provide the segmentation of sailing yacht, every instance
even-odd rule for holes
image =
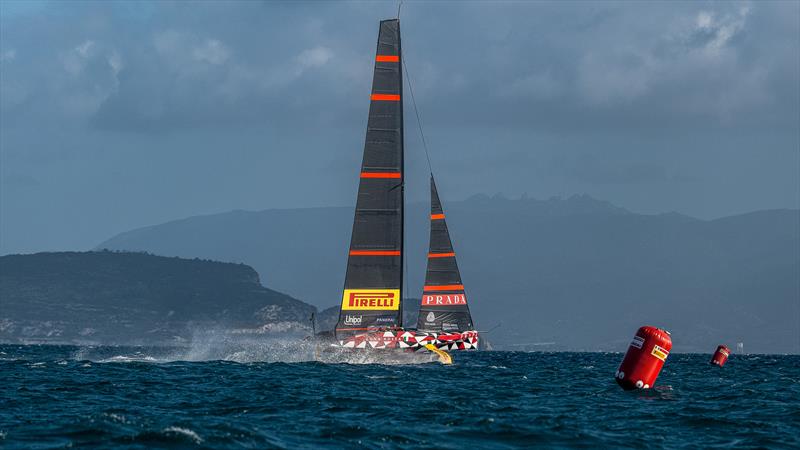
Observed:
[[[416,328],[405,328],[403,322],[404,209],[403,80],[400,29],[399,19],[380,21],[367,129],[344,286],[339,316],[332,346],[348,349],[397,349],[411,351],[426,349],[432,351],[477,349],[478,333],[474,328],[441,203],[431,174],[431,229],[426,280],[422,295],[419,320]]]

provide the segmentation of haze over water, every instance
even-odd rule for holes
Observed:
[[[86,348],[63,346],[0,346],[0,446],[7,448],[51,448],[78,445],[141,448],[159,446],[223,448],[307,448],[324,445],[339,448],[506,448],[519,446],[654,447],[798,447],[800,439],[800,356],[734,355],[723,369],[708,365],[709,355],[671,354],[654,390],[626,393],[615,384],[612,376],[623,355],[616,353],[542,353],[496,352],[456,353],[454,366],[435,363],[408,365],[291,363],[273,362],[282,357],[265,349],[252,348],[213,356],[221,360],[189,361],[203,356],[162,349],[106,347]]]

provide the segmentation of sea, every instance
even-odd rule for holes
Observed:
[[[216,349],[211,344],[199,348],[176,348],[15,345],[0,345],[0,448],[231,448],[500,449],[523,448],[800,448],[800,355],[733,355],[724,367],[711,366],[708,354],[671,354],[653,389],[625,392],[613,380],[623,353],[516,352],[455,352],[452,366],[426,360],[318,362],[302,343],[280,342]]]

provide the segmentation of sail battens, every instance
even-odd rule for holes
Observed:
[[[400,101],[400,95],[398,94],[372,94],[371,96],[371,100],[376,101]]]
[[[359,184],[341,306],[335,332],[338,339],[343,339],[367,330],[390,329],[402,326],[401,289],[403,282],[403,221],[404,213],[402,67],[399,21],[393,19],[380,22],[374,66],[373,78],[361,167],[359,173]]]
[[[363,214],[378,215],[386,215],[397,214],[398,210],[396,208],[386,209],[365,209],[359,209],[359,215]]]
[[[453,252],[446,252],[442,253],[430,253],[428,254],[428,258],[438,258],[455,257],[455,253]]]
[[[400,250],[394,251],[370,250],[351,250],[349,253],[350,256],[400,256],[401,254]]]
[[[464,290],[464,286],[461,284],[456,284],[452,285],[438,285],[424,286],[423,291],[451,291]]]
[[[361,172],[360,178],[384,178],[399,179],[403,176],[398,172]]]
[[[377,64],[375,68],[376,74],[382,74],[380,75],[388,74],[386,75],[396,72],[396,68],[391,65],[385,66],[379,66]]]

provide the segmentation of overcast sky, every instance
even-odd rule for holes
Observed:
[[[121,231],[189,216],[230,210],[329,205],[353,206],[365,130],[378,21],[396,15],[396,3],[156,2],[3,2],[0,9],[0,253],[86,249]],[[541,198],[586,193],[643,214],[676,211],[705,219],[769,208],[798,208],[800,201],[800,2],[601,3],[597,2],[441,2],[433,4],[407,1],[402,10],[403,45],[442,197],[455,201],[480,193]],[[412,109],[406,94],[406,141],[409,199],[427,200],[426,166]]]

